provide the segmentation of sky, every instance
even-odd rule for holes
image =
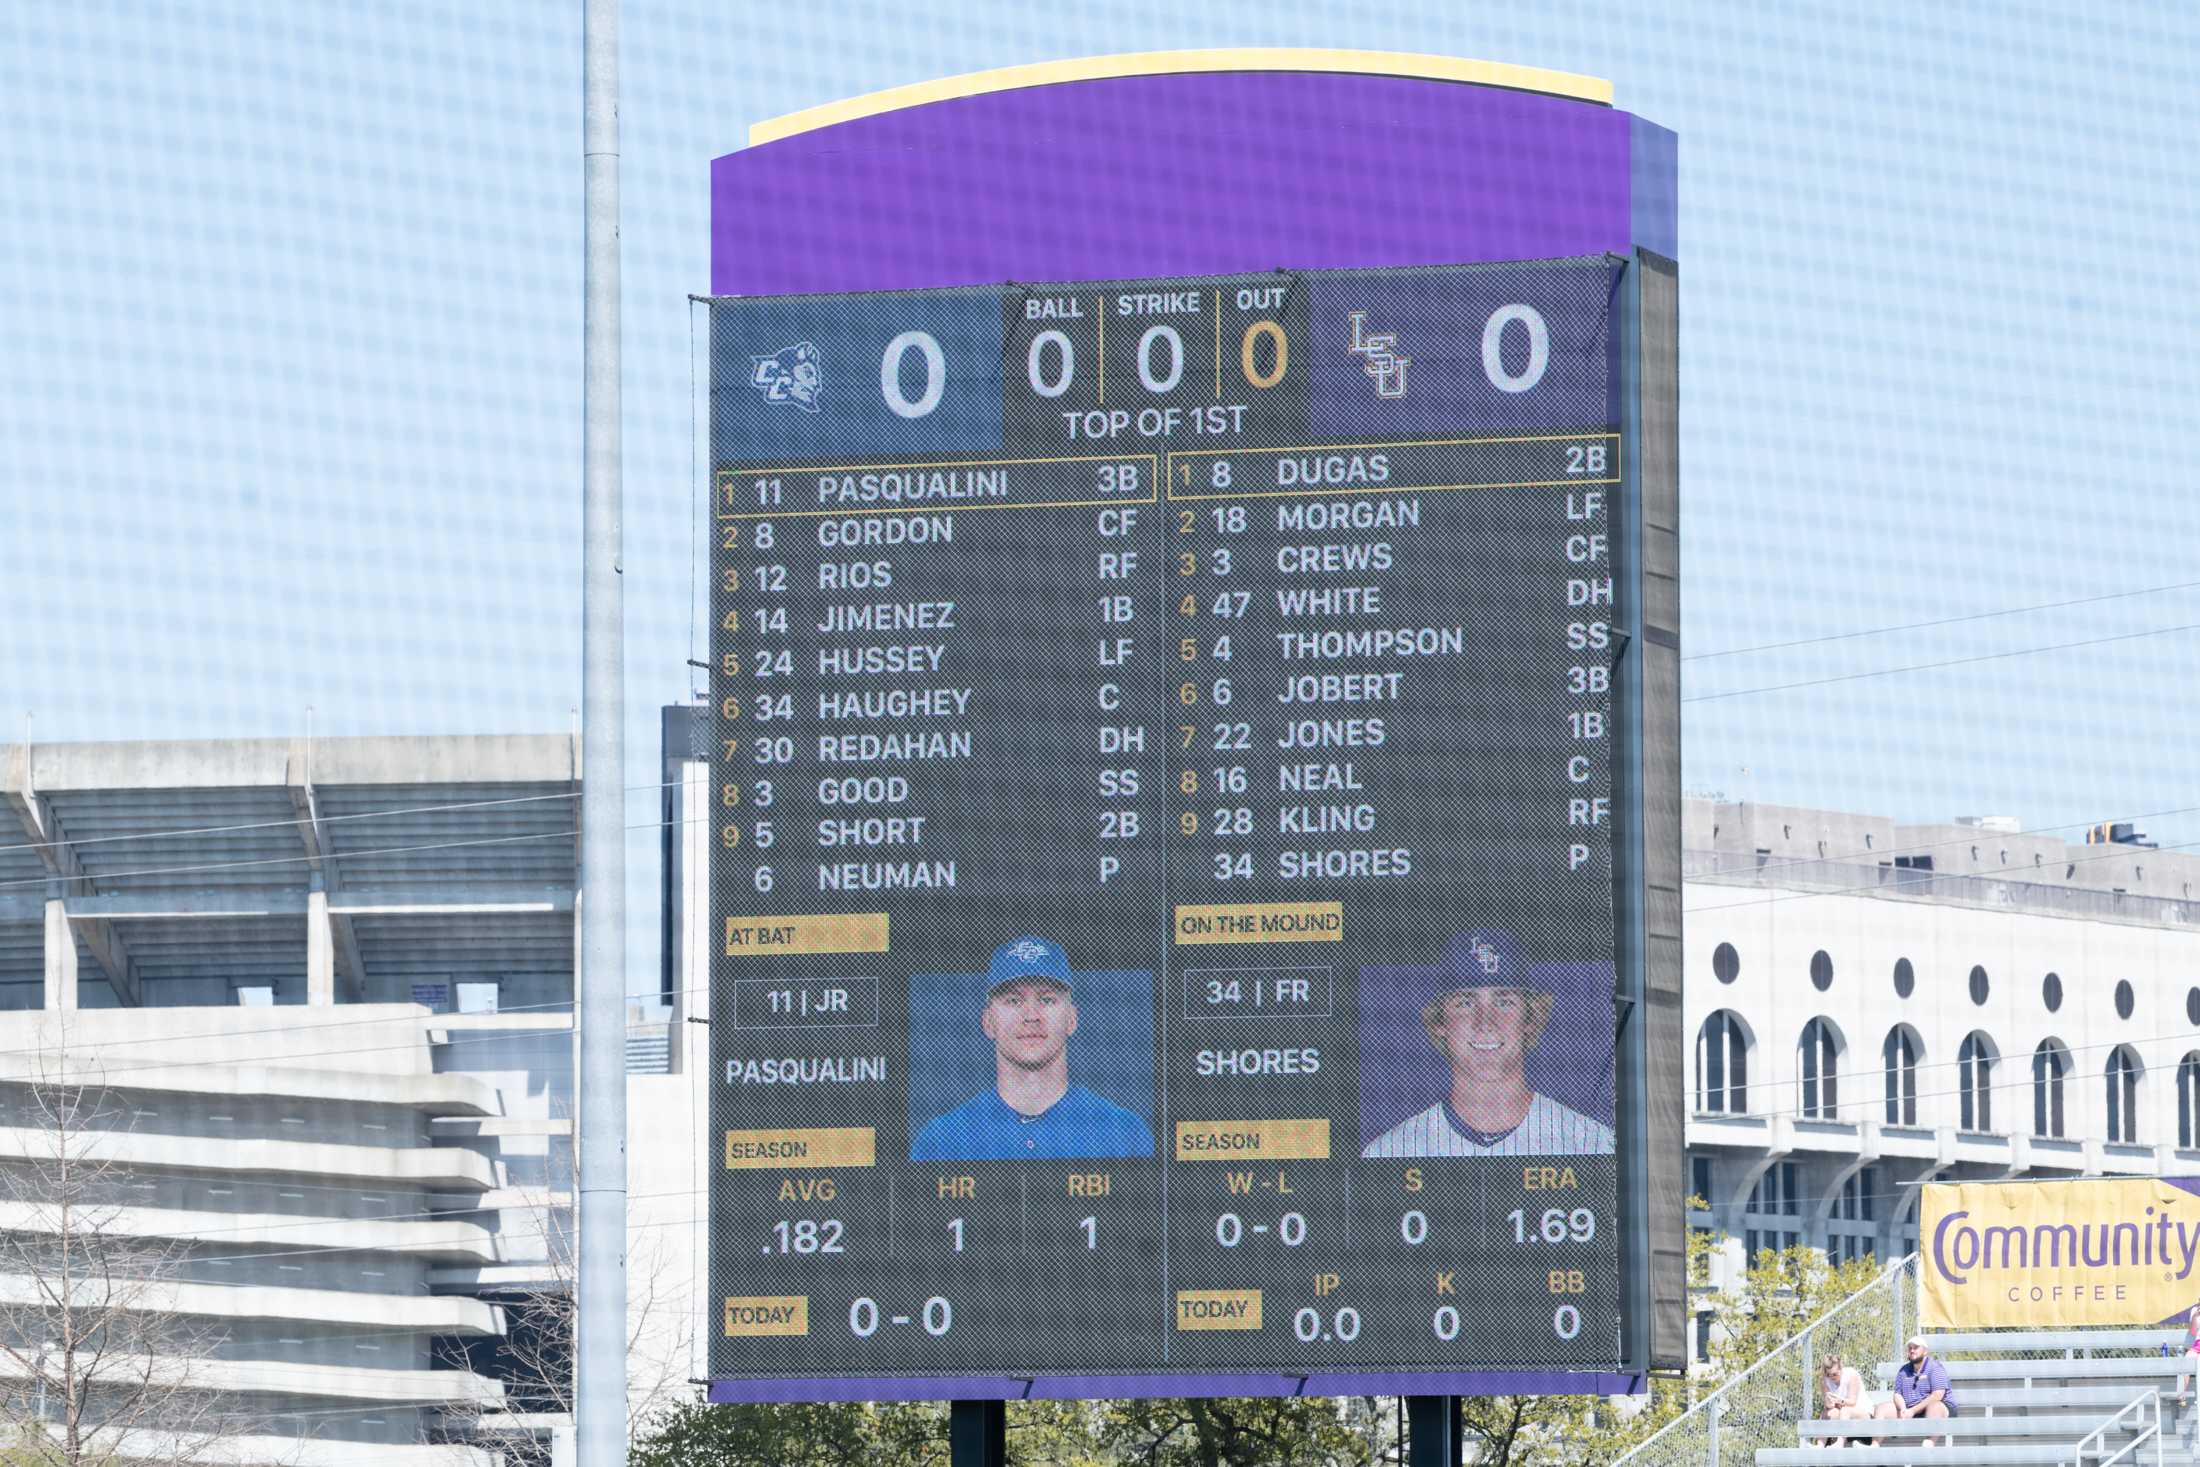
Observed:
[[[690,294],[709,289],[709,159],[742,146],[752,121],[866,91],[972,70],[1102,52],[1250,45],[1419,50],[1607,77],[1618,104],[1680,134],[1684,777],[1690,792],[1936,820],[1991,812],[2040,830],[2129,817],[2167,844],[2200,843],[2200,585],[2191,439],[2200,382],[2193,265],[2200,14],[2180,4],[2083,7],[1903,3],[1391,5],[1324,0],[914,5],[627,0],[621,24],[628,824],[657,818],[658,707],[688,698],[700,627]],[[573,731],[579,706],[582,179],[579,0],[471,0],[465,5],[22,0],[0,8],[0,128],[11,141],[0,225],[0,742],[292,736],[383,734]],[[643,989],[656,968],[656,833],[636,827],[629,845],[630,951]],[[828,248],[832,221],[791,225],[789,248]]]

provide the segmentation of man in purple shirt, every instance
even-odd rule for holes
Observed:
[[[1931,1354],[1923,1336],[1911,1336],[1906,1345],[1907,1361],[1895,1372],[1893,1396],[1880,1404],[1875,1414],[1879,1419],[1950,1418],[1957,1414],[1949,1377],[1945,1366]],[[1934,1438],[1924,1438],[1922,1444],[1929,1447],[1936,1444]]]

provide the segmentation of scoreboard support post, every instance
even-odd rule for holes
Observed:
[[[1408,1467],[1460,1467],[1463,1432],[1461,1398],[1454,1395],[1407,1396],[1408,1432]]]
[[[1619,1257],[1623,1330],[1620,1348],[1626,1359],[1639,1360],[1646,1357],[1651,1324],[1651,1224],[1646,1170],[1649,1161],[1650,1121],[1642,1041],[1647,957],[1647,917],[1642,890],[1645,833],[1642,814],[1644,669],[1650,648],[1633,646],[1647,631],[1643,593],[1638,453],[1629,456],[1624,472],[1628,480],[1614,527],[1625,583],[1627,637],[1613,661],[1613,697],[1625,705],[1614,784],[1626,795],[1615,800],[1614,913],[1617,945],[1615,1012],[1624,1040],[1615,1046],[1616,1082],[1627,1103],[1618,1111],[1626,1130],[1617,1149],[1623,1247]],[[1641,262],[1630,257],[1619,278],[1617,329],[1623,442],[1641,444]]]
[[[1005,1467],[1005,1402],[998,1399],[986,1400],[955,1400],[950,1405],[949,1434],[951,1467]]]

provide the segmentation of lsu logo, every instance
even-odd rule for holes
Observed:
[[[1471,949],[1473,956],[1486,975],[1494,976],[1498,973],[1501,963],[1501,958],[1497,949],[1487,940],[1475,942]]]
[[[813,414],[819,412],[823,381],[821,360],[813,342],[803,341],[770,354],[752,357],[752,384],[768,402],[791,405]]]
[[[1354,311],[1348,314],[1351,336],[1347,352],[1363,358],[1363,370],[1374,382],[1377,397],[1388,399],[1403,399],[1407,392],[1407,371],[1413,359],[1396,354],[1397,333],[1366,334],[1367,311]]]

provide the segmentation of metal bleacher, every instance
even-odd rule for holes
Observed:
[[[2180,1384],[2190,1388],[2197,1358],[2185,1354],[2182,1331],[2149,1328],[1928,1334],[1928,1345],[1948,1369],[1959,1415],[1948,1420],[1860,1421],[1798,1420],[1794,1447],[1761,1448],[1753,1454],[1757,1467],[2015,1467],[2019,1464],[2066,1464],[2070,1467],[2197,1467],[2192,1438],[2200,1402],[2177,1403]],[[1887,1400],[1896,1365],[1878,1364],[1872,1400]]]

